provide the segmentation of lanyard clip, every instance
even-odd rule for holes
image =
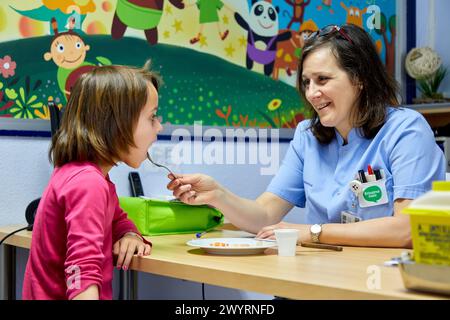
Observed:
[[[352,180],[349,184],[350,189],[355,195],[359,195],[361,193],[362,189],[362,183],[358,180]]]

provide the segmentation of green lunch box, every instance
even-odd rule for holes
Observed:
[[[216,209],[206,205],[190,205],[177,201],[170,201],[136,197],[119,197],[119,202],[120,206],[128,215],[128,216],[136,225],[141,234],[147,236],[194,233],[206,231],[210,230],[222,224],[224,219],[223,214]]]

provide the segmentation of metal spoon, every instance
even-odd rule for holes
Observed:
[[[161,164],[159,164],[153,161],[150,156],[148,152],[147,153],[147,159],[154,165],[158,167],[160,167],[166,169],[169,173],[173,175],[174,178],[176,178],[176,175],[167,167]]]
[[[169,173],[173,175],[174,178],[177,178],[177,176],[167,167],[161,164],[159,164],[153,161],[150,156],[148,152],[147,153],[147,159],[154,165],[158,167],[160,167],[166,169]],[[179,199],[175,198],[170,200],[168,201],[170,202],[182,202]]]

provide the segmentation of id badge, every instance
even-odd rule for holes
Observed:
[[[358,222],[362,220],[361,218],[348,211],[342,211],[341,214],[341,223],[343,224],[350,223],[354,223]]]

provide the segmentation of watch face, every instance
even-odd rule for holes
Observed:
[[[311,228],[311,232],[314,233],[320,233],[321,231],[321,226],[317,224],[313,225]]]

